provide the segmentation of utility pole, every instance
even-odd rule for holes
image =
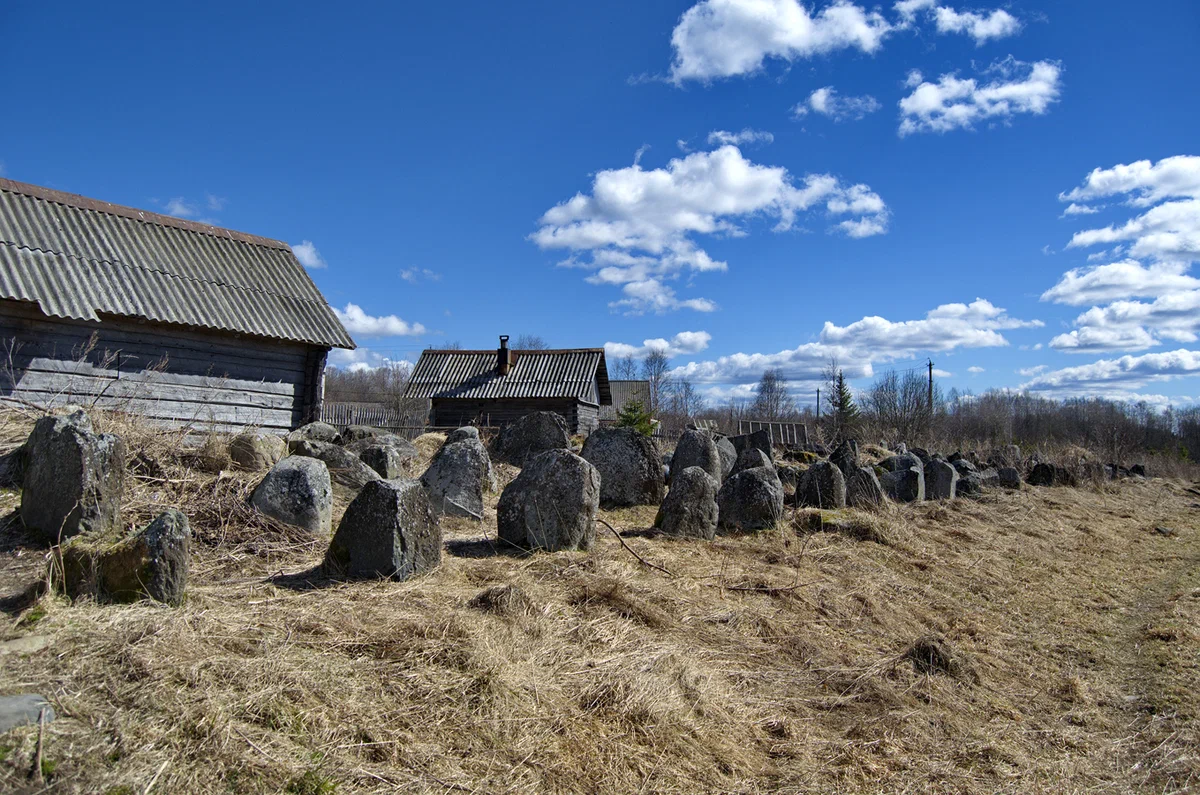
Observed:
[[[933,412],[933,363],[930,358],[928,361],[928,396],[927,400],[929,414],[932,418]]]

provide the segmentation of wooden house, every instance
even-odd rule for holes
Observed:
[[[232,429],[253,426],[281,432],[320,416],[326,355],[333,348],[353,348],[355,344],[286,243],[0,178],[0,343],[4,366],[0,379],[0,400],[48,406],[74,403],[138,413],[166,426],[202,426]]]
[[[617,421],[621,412],[629,404],[636,401],[641,405],[644,410],[649,411],[651,406],[650,386],[647,380],[611,380],[610,387],[612,400],[611,405],[602,406],[600,410],[600,420],[602,424],[611,424]]]
[[[501,336],[499,348],[492,350],[426,350],[422,352],[406,389],[406,397],[431,400],[430,424],[445,427],[475,424],[502,426],[535,411],[553,411],[564,417],[572,434],[587,435],[599,425],[599,409],[612,403],[604,351],[600,348],[535,350],[516,350],[508,348],[508,336]]]

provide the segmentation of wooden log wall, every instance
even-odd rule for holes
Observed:
[[[319,409],[310,383],[314,365],[314,349],[322,362],[325,350],[314,346],[179,328],[122,318],[105,318],[102,324],[48,317],[32,304],[0,300],[0,400],[18,400],[48,406],[78,404],[142,414],[162,425],[235,430],[249,425],[279,432],[295,427]]]
[[[475,399],[433,398],[430,419],[431,424],[439,426],[459,426],[476,423],[494,426],[507,425],[528,414],[538,411],[552,411],[562,415],[567,422],[569,431],[574,435],[587,435],[599,425],[598,407],[571,399],[537,399],[533,398],[511,399]]]

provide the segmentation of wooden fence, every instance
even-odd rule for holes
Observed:
[[[749,420],[738,420],[738,435],[746,434],[761,430],[765,430],[769,434],[772,444],[799,446],[806,446],[808,442],[807,427],[802,423],[776,422]]]

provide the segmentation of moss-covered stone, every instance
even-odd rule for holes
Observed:
[[[86,535],[77,537],[61,547],[62,590],[73,598],[91,595],[99,601],[128,603],[148,598],[173,605],[180,605],[185,597],[189,566],[191,532],[187,517],[178,510],[172,509],[163,513],[137,534],[114,540],[105,536]]]

